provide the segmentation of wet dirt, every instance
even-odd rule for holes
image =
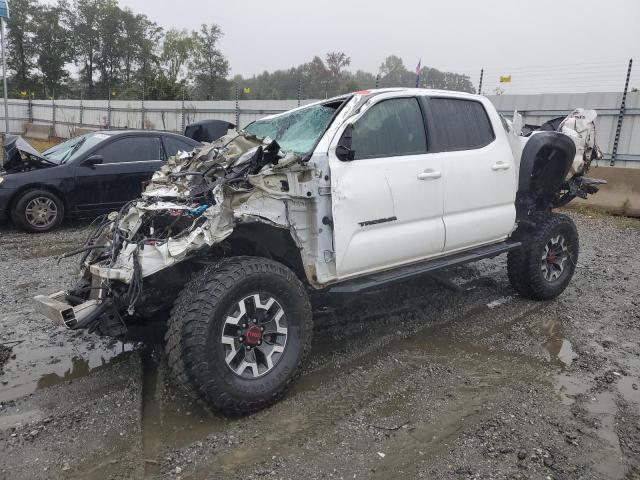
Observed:
[[[70,260],[56,265],[57,250],[44,253],[40,237],[0,228],[0,272],[7,276],[0,288],[0,343],[17,340],[0,386],[0,478],[393,478],[640,479],[640,299],[640,258],[636,255],[640,228],[610,218],[573,214],[581,234],[581,257],[574,281],[560,298],[551,302],[530,302],[519,297],[509,288],[502,257],[447,272],[448,277],[463,288],[455,292],[428,278],[337,302],[315,312],[314,340],[308,365],[288,395],[270,409],[241,419],[217,416],[173,386],[157,342],[115,342],[49,325],[35,314],[28,300],[35,294],[59,290],[70,282],[76,268]],[[86,225],[71,225],[53,234],[62,245],[81,238]]]

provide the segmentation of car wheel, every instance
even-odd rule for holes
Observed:
[[[507,261],[508,277],[513,288],[524,297],[536,300],[549,300],[555,298],[563,292],[573,277],[578,260],[579,244],[577,229],[573,221],[566,215],[554,213],[541,213],[536,215],[531,219],[535,225],[533,232],[519,236],[524,245],[520,249],[509,252]]]
[[[14,203],[11,214],[14,224],[25,231],[33,233],[41,233],[50,231],[57,227],[62,221],[64,217],[64,204],[58,196],[47,190],[29,190],[21,195]]]
[[[166,339],[166,348],[169,365],[175,379],[218,411],[232,415],[247,414],[265,408],[279,399],[296,378],[309,351],[312,333],[312,319],[310,303],[304,286],[292,271],[280,263],[268,259],[252,257],[230,257],[197,273],[178,296],[169,320]]]

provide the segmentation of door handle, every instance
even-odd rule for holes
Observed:
[[[500,161],[492,165],[491,169],[495,171],[502,170],[506,170],[510,168],[510,164],[507,163],[502,161]]]
[[[418,174],[417,177],[419,180],[436,179],[440,178],[441,177],[441,173],[432,169],[428,169]]]

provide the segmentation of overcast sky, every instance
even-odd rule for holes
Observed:
[[[554,84],[562,86],[589,84],[608,90],[622,88],[627,60],[635,54],[637,62],[633,82],[640,83],[640,9],[640,0],[465,0],[395,0],[380,2],[357,0],[245,0],[241,1],[169,0],[120,0],[120,4],[148,16],[162,26],[193,29],[203,22],[219,24],[225,34],[220,46],[231,63],[231,74],[249,75],[300,64],[332,50],[344,51],[352,58],[351,70],[361,69],[376,72],[385,55],[396,54],[403,58],[408,69],[414,69],[420,58],[423,66],[471,74],[475,84],[481,66],[487,73],[485,83],[495,87],[499,74],[513,74],[513,86],[545,90]]]

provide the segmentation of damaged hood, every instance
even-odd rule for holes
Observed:
[[[7,134],[5,140],[3,147],[4,153],[4,161],[0,168],[7,173],[16,173],[50,167],[57,166],[58,164],[48,159],[41,154],[36,149],[20,136]]]
[[[270,169],[278,169],[302,160],[298,155],[281,153],[279,145],[269,138],[262,139],[245,133],[234,132],[191,152],[183,152],[169,159],[153,176],[149,184],[142,194],[143,199],[160,198],[185,199],[196,196],[200,193],[211,189],[215,183],[238,184],[245,180],[247,174],[254,175]]]

